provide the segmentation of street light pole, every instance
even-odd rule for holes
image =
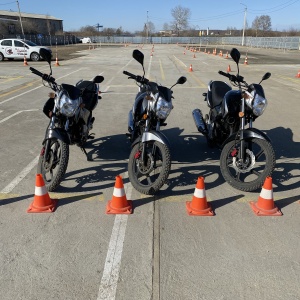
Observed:
[[[148,10],[147,12],[147,17],[146,30],[146,41],[148,44]]]
[[[244,46],[244,37],[245,33],[246,21],[247,7],[245,4],[241,3],[239,3],[245,6],[244,15],[244,23],[243,27],[242,42],[242,46]]]

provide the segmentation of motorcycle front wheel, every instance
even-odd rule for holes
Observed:
[[[271,143],[265,140],[256,138],[252,138],[245,140],[245,156],[243,161],[239,159],[239,154],[241,143],[240,141],[231,141],[225,145],[221,152],[220,161],[220,167],[222,175],[229,184],[236,189],[248,192],[254,191],[262,187],[267,176],[271,176],[275,166],[275,154]]]
[[[128,173],[129,179],[133,187],[138,191],[146,195],[150,194],[154,194],[159,191],[161,187],[165,184],[169,174],[171,166],[171,160],[169,148],[165,145],[156,141],[154,142],[147,142],[145,145],[146,157],[146,161],[144,164],[142,157],[142,153],[143,143],[137,144],[133,147],[129,157],[128,168]]]
[[[40,155],[37,167],[37,173],[42,174],[45,185],[48,191],[54,191],[60,184],[63,179],[67,169],[69,157],[69,145],[57,139],[51,139],[50,142],[48,158],[47,161],[44,156],[45,148],[43,147]]]

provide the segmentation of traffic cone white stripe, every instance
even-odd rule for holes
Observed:
[[[198,198],[202,198],[206,197],[206,194],[204,189],[199,189],[195,188],[194,195],[194,196]]]
[[[272,190],[268,190],[264,188],[262,188],[260,195],[260,197],[266,199],[270,200],[273,199],[273,192]]]
[[[35,190],[35,195],[38,196],[42,196],[47,194],[47,190],[45,185],[41,187],[37,187],[36,185]]]
[[[124,188],[117,188],[115,187],[113,192],[113,196],[118,197],[123,197],[125,195],[125,191]]]

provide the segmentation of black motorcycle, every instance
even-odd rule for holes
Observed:
[[[85,154],[88,160],[91,160],[84,147],[85,142],[89,139],[95,138],[90,134],[95,118],[91,115],[98,103],[98,99],[102,99],[99,95],[99,84],[104,80],[104,76],[97,76],[91,81],[80,80],[75,86],[67,84],[58,85],[52,76],[51,59],[51,54],[47,49],[41,48],[40,53],[41,57],[47,61],[50,67],[50,74],[44,74],[35,69],[30,67],[31,72],[41,77],[45,86],[50,87],[54,92],[50,93],[50,97],[43,108],[43,112],[50,118],[50,122],[47,128],[37,167],[37,173],[42,174],[46,187],[50,191],[54,191],[62,181],[68,166],[69,156],[69,145],[75,144],[80,147]]]
[[[171,160],[169,143],[165,135],[160,131],[160,127],[168,125],[165,122],[173,107],[172,102],[172,88],[178,84],[182,84],[186,82],[186,77],[180,77],[174,85],[170,88],[159,85],[155,82],[150,81],[144,77],[145,73],[144,66],[144,54],[137,49],[133,51],[133,58],[143,66],[143,76],[135,75],[126,71],[122,71],[130,79],[134,79],[139,87],[139,91],[136,96],[134,104],[132,108],[129,112],[128,123],[128,135],[132,143],[132,148],[129,159],[128,166],[128,170],[129,180],[135,189],[144,194],[155,194],[165,183],[168,177],[171,165]]]
[[[260,116],[262,115],[267,106],[267,101],[265,97],[264,91],[260,83],[270,77],[272,73],[266,73],[258,84],[247,84],[243,77],[239,74],[239,68],[240,52],[234,48],[229,53],[237,65],[238,74],[234,75],[220,71],[218,73],[226,77],[231,81],[232,85],[238,87],[238,90],[234,90],[226,83],[222,81],[210,81],[208,85],[208,92],[203,94],[210,110],[204,118],[200,109],[195,109],[192,113],[198,131],[205,136],[210,147],[221,147],[220,166],[221,172],[225,180],[232,186],[237,189],[244,191],[254,191],[262,186],[267,176],[270,176],[275,166],[275,154],[269,138],[264,132],[252,127],[252,123]]]

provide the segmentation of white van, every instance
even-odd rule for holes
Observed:
[[[83,38],[81,39],[82,43],[91,43],[91,39],[88,37]]]

